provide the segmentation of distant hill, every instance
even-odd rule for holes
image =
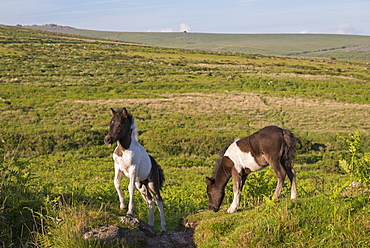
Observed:
[[[79,29],[67,26],[61,26],[54,24],[48,24],[40,26],[24,26],[28,28],[43,30],[61,33],[108,39],[159,46],[175,48],[231,52],[250,53],[269,55],[296,56],[315,57],[326,57],[340,59],[370,60],[370,36],[342,35],[316,34],[219,34],[197,33],[180,33],[130,32],[116,32],[87,30]]]

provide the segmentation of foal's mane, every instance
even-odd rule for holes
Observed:
[[[214,168],[213,173],[213,177],[214,177],[218,168],[221,164],[222,159],[227,150],[231,144],[239,140],[240,140],[240,138],[236,138],[233,140],[229,141],[226,145],[220,152],[220,156],[221,156],[217,161],[217,163],[215,167]]]
[[[132,131],[132,135],[133,134],[135,139],[138,140],[138,131],[137,124],[135,120],[135,119],[131,113],[126,109],[127,115],[127,117],[130,123]],[[117,110],[117,112],[122,113],[125,108],[121,108]]]

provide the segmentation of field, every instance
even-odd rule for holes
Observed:
[[[316,34],[220,34],[198,33],[164,33],[142,32],[114,32],[104,31],[86,30],[56,25],[45,25],[39,26],[33,25],[26,28],[45,30],[54,32],[107,39],[166,47],[175,48],[204,50],[218,52],[226,52],[247,53],[272,55],[335,58],[342,59],[370,60],[370,36],[338,35]]]
[[[136,118],[139,130],[139,141],[164,169],[166,180],[163,193],[168,230],[182,230],[186,223],[195,228],[194,238],[198,247],[235,247],[242,244],[248,247],[323,247],[370,247],[369,195],[370,125],[370,77],[367,61],[328,58],[292,57],[225,52],[217,52],[122,44],[116,41],[102,40],[0,25],[0,108],[1,114],[0,127],[0,244],[5,247],[108,247],[100,242],[83,240],[83,232],[104,224],[119,224],[117,216],[126,214],[118,208],[118,199],[113,183],[112,147],[105,146],[103,140],[108,130],[109,108],[126,107]],[[232,201],[231,182],[220,213],[207,211],[207,196],[205,190],[205,177],[210,176],[223,148],[237,137],[243,137],[268,125],[276,125],[291,130],[298,139],[298,154],[293,166],[297,169],[298,200],[288,200],[289,188],[285,185],[281,200],[271,200],[276,181],[273,171],[269,169],[250,175],[243,191],[240,212],[231,215],[224,212]],[[147,212],[144,202],[136,191],[136,217],[147,220]],[[128,179],[122,179],[123,188],[127,189]],[[155,227],[159,229],[159,216],[157,212]],[[346,187],[353,182],[361,182],[355,187]],[[109,247],[126,247],[122,242]]]

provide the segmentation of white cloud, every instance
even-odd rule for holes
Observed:
[[[174,31],[170,28],[164,28],[166,29],[161,29],[160,32],[172,32]]]
[[[361,32],[358,31],[350,25],[348,24],[341,24],[340,23],[339,28],[336,32],[338,34],[357,34]]]
[[[190,25],[189,25],[185,23],[181,23],[179,26],[179,31],[182,32],[186,32],[184,31],[188,32],[192,30],[191,29]],[[163,29],[155,30],[147,30],[147,32],[179,32],[171,28],[161,28]]]
[[[190,25],[189,25],[185,23],[182,23],[178,26],[180,27],[180,31],[183,32],[187,32],[191,31],[191,29]]]
[[[147,32],[172,32],[174,31],[170,28],[162,28],[164,29],[156,30],[147,30]]]

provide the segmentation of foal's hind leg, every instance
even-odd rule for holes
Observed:
[[[156,185],[152,182],[150,182],[149,185],[148,184],[150,190],[153,194],[156,199],[158,208],[160,214],[161,222],[161,227],[162,231],[166,231],[166,224],[164,216],[164,207],[162,198],[160,194],[160,190],[158,185],[156,188]]]
[[[280,195],[284,181],[287,174],[291,184],[291,199],[295,199],[297,198],[296,189],[296,178],[295,171],[292,167],[286,168],[287,167],[284,168],[282,164],[284,161],[281,163],[279,162],[274,164],[273,166],[271,163],[272,168],[273,168],[278,179],[278,181],[276,189],[274,194],[274,198],[277,199],[281,196]],[[277,164],[278,166],[275,165]]]
[[[295,199],[297,198],[296,189],[296,174],[294,168],[288,168],[287,171],[288,178],[290,179],[291,185],[291,199]]]
[[[137,182],[136,183],[136,187],[139,191],[146,202],[148,207],[148,223],[150,226],[154,226],[154,203],[151,195],[148,190],[148,186],[144,184]]]
[[[287,174],[285,170],[281,164],[280,161],[274,161],[270,163],[270,164],[274,171],[278,179],[278,180],[275,192],[274,193],[274,198],[277,199],[280,197],[280,193],[281,193],[284,181]]]

